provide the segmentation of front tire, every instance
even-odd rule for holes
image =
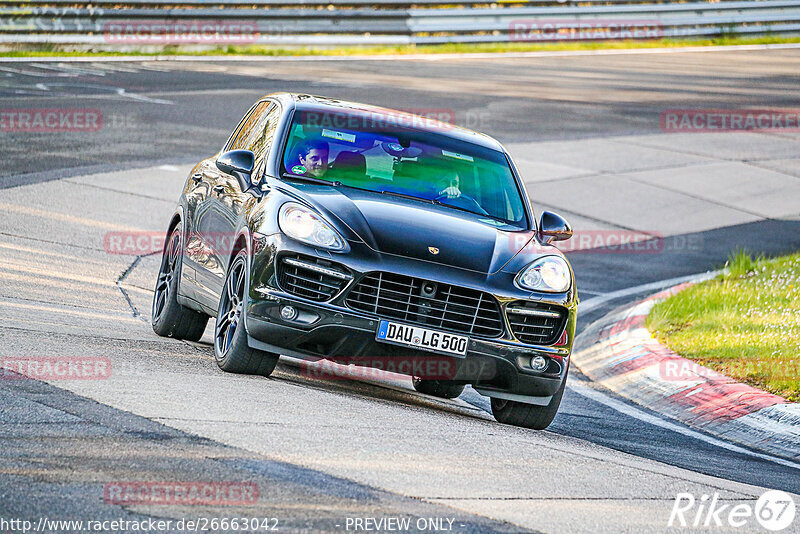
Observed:
[[[493,415],[498,422],[511,425],[538,430],[546,429],[556,416],[564,393],[567,378],[566,374],[559,389],[553,396],[548,406],[541,406],[523,403],[516,401],[495,398],[491,398],[491,406]]]
[[[226,372],[267,376],[272,373],[279,359],[279,355],[252,348],[248,345],[246,330],[244,324],[245,305],[249,279],[248,264],[248,254],[246,250],[241,250],[235,256],[227,273],[219,304],[214,333],[214,347],[215,359],[219,367]]]
[[[209,317],[202,313],[188,308],[177,302],[178,284],[182,268],[182,231],[179,223],[170,234],[163,253],[158,278],[156,284],[151,312],[153,331],[160,336],[193,341],[198,341],[204,333]]]
[[[435,380],[413,377],[412,382],[414,389],[419,392],[425,394],[441,398],[450,399],[459,397],[466,387],[462,384],[458,384],[443,380]]]

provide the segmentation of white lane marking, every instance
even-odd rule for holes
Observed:
[[[781,458],[753,451],[678,425],[647,413],[613,398],[599,391],[586,386],[578,385],[573,383],[568,385],[568,389],[626,415],[652,425],[672,431],[736,453],[747,455],[785,466],[800,470],[800,464]]]
[[[173,105],[173,101],[168,100],[148,97],[142,94],[134,93],[127,92],[125,88],[116,88],[116,94],[122,97],[124,97],[139,101],[157,104]]]
[[[22,253],[18,255],[29,262],[31,258],[42,260],[41,256],[49,256],[66,260],[80,262],[84,265],[88,263],[103,267],[107,265],[106,261],[90,259],[83,255],[76,255],[57,252],[40,248],[35,248],[22,245],[18,245],[10,242],[0,242],[0,249],[8,249],[2,252],[5,258],[12,257],[13,252]]]
[[[783,43],[778,44],[680,47],[633,49],[581,50],[481,53],[413,54],[330,56],[266,56],[262,55],[224,56],[165,56],[155,55],[95,57],[91,56],[75,57],[0,57],[0,63],[34,63],[53,62],[68,63],[95,62],[99,63],[108,62],[168,61],[183,62],[280,62],[303,61],[378,61],[411,60],[436,61],[444,60],[516,58],[560,57],[615,55],[666,54],[706,52],[777,50],[800,48],[800,43]]]
[[[592,291],[584,289],[579,289],[579,292],[584,293],[601,296],[608,294],[603,292]]]
[[[91,69],[84,66],[78,67],[71,65],[37,65],[37,68],[44,70],[54,71],[59,74],[68,74],[82,76],[88,75],[91,76],[105,76],[105,71],[98,69]]]
[[[586,313],[612,300],[648,291],[659,290],[663,289],[686,282],[701,282],[715,277],[723,271],[719,270],[717,271],[711,271],[673,278],[635,286],[612,292],[580,302],[578,310],[581,313]]]
[[[15,309],[19,309],[32,310],[36,312],[40,312],[40,316],[51,317],[52,313],[64,314],[72,316],[83,317],[93,319],[114,320],[139,323],[140,322],[130,315],[130,311],[105,310],[99,309],[94,312],[89,312],[76,309],[69,304],[52,303],[34,305],[0,300],[0,308],[7,307]],[[28,319],[18,319],[24,323]]]
[[[43,218],[73,224],[108,230],[114,230],[124,232],[145,232],[143,229],[130,226],[80,217],[53,211],[43,210],[31,207],[3,202],[0,201],[0,209],[11,212],[36,218]]]
[[[36,77],[71,77],[73,78],[79,76],[80,74],[76,72],[42,72],[12,67],[0,67],[0,72],[8,73],[11,75],[17,74],[18,75]],[[44,69],[44,67],[36,67],[39,68]]]
[[[33,85],[37,90],[42,91],[50,92],[52,96],[78,96],[82,98],[94,98],[107,96],[103,94],[75,93],[69,92],[69,89],[75,88],[84,89],[98,89],[104,92],[111,92],[120,97],[144,102],[157,104],[172,105],[172,101],[163,99],[153,98],[141,94],[128,92],[125,88],[119,87],[113,87],[91,84],[59,83],[51,83],[40,82]]]
[[[166,164],[164,165],[159,165],[158,169],[172,172],[176,172],[180,170],[178,166]]]

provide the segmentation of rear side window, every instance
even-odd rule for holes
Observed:
[[[272,145],[280,116],[280,109],[274,105],[257,121],[254,134],[250,139],[246,149],[254,152],[256,161],[263,160],[268,154]]]
[[[268,111],[274,103],[266,101],[259,103],[247,117],[229,146],[229,150],[245,149],[246,150],[257,141],[263,131],[263,122],[267,119]]]

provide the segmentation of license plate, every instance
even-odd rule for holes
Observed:
[[[434,352],[438,352],[463,356],[466,354],[469,337],[408,325],[381,320],[376,337],[379,341],[412,347]]]

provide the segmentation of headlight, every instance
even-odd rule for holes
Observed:
[[[335,230],[328,225],[319,215],[312,210],[299,204],[290,202],[283,205],[280,210],[278,222],[281,230],[288,236],[299,241],[315,246],[329,249],[340,250],[344,249],[344,241]]]
[[[516,279],[518,285],[526,289],[537,291],[552,292],[565,292],[571,287],[571,276],[569,268],[565,260],[558,256],[545,256],[531,263],[530,265],[520,272]]]

